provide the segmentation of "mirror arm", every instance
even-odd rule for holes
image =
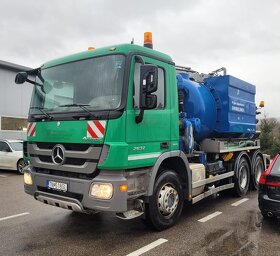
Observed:
[[[135,118],[135,121],[137,124],[141,122],[142,122],[144,114],[144,109],[140,109],[140,111],[139,116],[138,114]]]
[[[40,87],[42,91],[46,94],[46,93],[42,84],[36,82],[29,79],[25,79],[27,80],[25,81]]]
[[[38,85],[36,82],[31,80],[27,78],[26,81],[27,82],[32,83],[30,84]]]

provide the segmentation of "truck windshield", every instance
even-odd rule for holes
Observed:
[[[43,86],[34,86],[30,110],[30,115],[43,114],[50,117],[53,113],[80,112],[87,114],[89,111],[108,110],[119,108],[121,101],[124,73],[125,56],[121,55],[109,55],[105,56],[82,60],[64,64],[41,70],[41,71],[36,77],[36,82]]]

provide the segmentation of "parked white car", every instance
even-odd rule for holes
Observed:
[[[23,173],[23,169],[25,166],[25,162],[23,158],[23,142],[19,140],[6,140],[0,139],[0,169],[15,170],[16,170],[20,173]]]

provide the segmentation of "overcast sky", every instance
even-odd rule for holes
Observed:
[[[0,59],[6,61],[34,68],[49,60],[74,53],[86,50],[88,46],[100,47],[114,44],[129,43],[133,37],[136,44],[143,45],[143,33],[148,30],[153,32],[154,49],[161,51],[170,55],[176,64],[188,66],[198,71],[206,73],[221,67],[227,67],[228,73],[257,86],[256,101],[265,100],[265,113],[270,117],[280,117],[280,83],[279,79],[280,43],[280,0],[274,0],[158,0],[138,0],[79,0],[0,0]]]

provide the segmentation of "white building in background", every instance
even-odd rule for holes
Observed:
[[[30,70],[30,68],[7,62],[0,60],[0,138],[5,139],[26,139],[26,133],[28,112],[29,108],[33,85],[26,83],[19,85],[15,83],[15,77],[17,72]]]

